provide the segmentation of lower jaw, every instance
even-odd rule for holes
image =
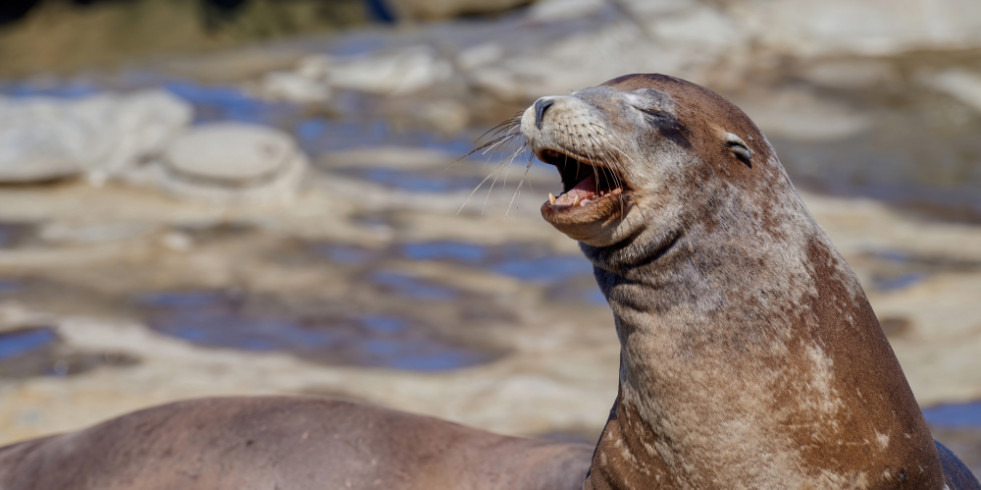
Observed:
[[[540,209],[543,219],[556,226],[580,226],[608,224],[622,218],[630,207],[629,194],[620,194],[616,196],[606,196],[584,206],[570,206],[554,205],[547,200],[543,203]]]

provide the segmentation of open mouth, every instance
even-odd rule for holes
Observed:
[[[563,186],[563,192],[557,197],[549,193],[549,200],[542,205],[542,210],[550,214],[575,212],[582,210],[600,211],[610,205],[622,208],[625,195],[629,190],[621,176],[611,169],[602,164],[588,162],[554,150],[546,149],[538,152],[537,156],[542,162],[553,165],[559,170]]]

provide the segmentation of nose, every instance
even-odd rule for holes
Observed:
[[[536,116],[535,120],[535,124],[538,129],[542,129],[543,119],[546,112],[554,103],[554,99],[547,97],[542,97],[537,100],[534,104],[535,112]]]

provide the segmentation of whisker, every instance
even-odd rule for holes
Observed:
[[[516,188],[515,192],[508,206],[505,217],[508,217],[513,204],[517,201],[520,196],[521,190],[525,182],[527,182],[529,188],[532,193],[535,193],[533,182],[527,179],[534,160],[534,156],[529,153],[529,157],[520,181]],[[517,209],[517,205],[514,205],[515,209]],[[516,156],[517,155],[513,155],[512,159]],[[518,150],[523,150],[523,147]]]
[[[515,116],[496,125],[483,133],[477,140],[477,146],[472,150],[452,162],[451,165],[469,157],[475,154],[486,154],[508,141],[521,136],[519,131],[520,127],[521,114],[516,114]]]
[[[464,209],[473,197],[480,189],[484,184],[498,173],[502,167],[507,165],[509,163],[507,161],[503,161],[498,163],[492,171],[478,183],[465,200],[464,202],[458,210],[457,213],[458,215]]]
[[[483,213],[486,209],[486,205],[499,177],[502,170],[506,170],[517,156],[523,151],[526,146],[519,131],[520,125],[520,114],[497,125],[484,133],[477,141],[486,140],[477,145],[473,150],[451,162],[450,166],[455,164],[475,154],[487,154],[510,142],[520,141],[520,145],[511,152],[510,156],[496,165],[489,174],[479,182],[464,201],[456,213],[460,214],[480,189],[490,180],[491,185],[487,192],[487,198],[485,199]]]
[[[510,211],[516,200],[520,194],[521,188],[524,181],[523,178],[519,183],[511,200],[509,203],[505,213],[505,217],[509,217]]]
[[[535,160],[535,156],[529,153],[528,159],[523,176],[523,180],[528,177],[531,168]],[[533,194],[535,192],[532,181],[528,180],[530,190]]]

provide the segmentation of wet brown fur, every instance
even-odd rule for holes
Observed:
[[[904,376],[857,279],[804,206],[766,139],[742,110],[705,88],[664,75],[630,75],[565,96],[549,98],[550,108],[543,116],[527,112],[521,128],[533,152],[556,151],[617,169],[632,190],[626,211],[611,215],[603,208],[569,212],[543,204],[543,216],[560,230],[581,241],[583,251],[594,263],[596,277],[614,312],[621,345],[620,391],[595,453],[585,489],[676,488],[942,488],[962,478],[966,488],[977,488],[975,479],[941,451],[941,458]],[[620,148],[620,158],[583,154],[581,139]],[[726,142],[730,132],[753,152],[751,158],[740,158]]]

